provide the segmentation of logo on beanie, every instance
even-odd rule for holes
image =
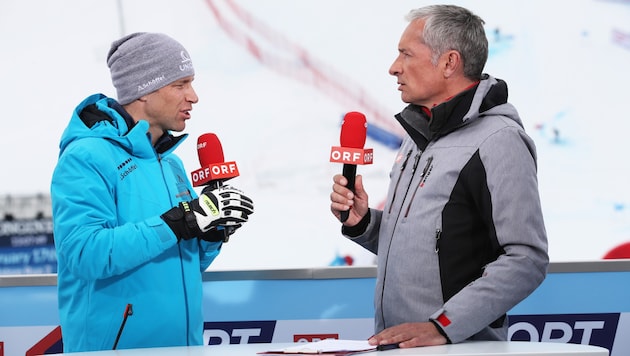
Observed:
[[[157,85],[161,82],[165,80],[165,76],[163,75],[159,77],[157,77],[145,83],[138,85],[138,92],[141,92],[145,90],[150,87],[153,87]]]
[[[182,59],[179,67],[180,71],[192,70],[193,69],[193,65],[191,60],[187,53],[186,52],[182,50],[180,53]]]

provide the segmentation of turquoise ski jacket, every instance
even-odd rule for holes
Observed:
[[[187,135],[176,137],[166,133],[154,147],[148,132],[149,124],[141,120],[135,123],[116,101],[101,94],[94,94],[79,104],[61,138],[59,159],[53,174],[51,188],[55,245],[58,259],[58,300],[64,352],[112,349],[122,324],[127,305],[131,304],[132,314],[127,317],[117,345],[117,349],[130,348],[196,345],[203,344],[202,273],[219,253],[221,244],[194,239],[180,241],[159,216],[182,201],[197,198],[180,159],[172,152]]]

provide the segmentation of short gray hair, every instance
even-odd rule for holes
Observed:
[[[453,5],[432,5],[412,10],[407,14],[406,19],[411,22],[417,20],[426,20],[423,32],[423,42],[431,49],[433,56],[432,61],[436,65],[438,57],[447,51],[452,50],[458,51],[463,58],[464,74],[468,79],[479,80],[488,57],[488,41],[483,27],[485,23],[481,18],[467,9]]]

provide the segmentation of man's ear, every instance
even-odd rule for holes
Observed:
[[[443,65],[443,74],[445,78],[449,78],[458,70],[462,70],[463,65],[461,55],[458,51],[452,50],[446,52],[443,56],[444,60]]]

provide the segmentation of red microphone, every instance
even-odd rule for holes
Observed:
[[[373,152],[372,148],[366,149],[363,148],[366,140],[367,130],[367,122],[364,114],[357,112],[348,112],[344,117],[341,128],[340,141],[341,146],[331,147],[330,162],[343,163],[343,176],[348,180],[347,188],[354,191],[354,187],[356,174],[356,168],[358,164],[364,165],[373,163]],[[349,211],[341,211],[341,222],[345,222],[349,215]]]
[[[201,168],[191,172],[192,183],[194,187],[207,185],[212,189],[216,189],[223,185],[223,182],[239,175],[238,167],[234,161],[229,162],[225,162],[222,146],[217,136],[213,133],[207,133],[198,137],[197,146],[198,156]],[[223,242],[228,242],[229,238],[235,227],[224,227],[220,226],[217,228],[223,235]]]
[[[192,183],[194,187],[206,185],[211,185],[213,189],[218,187],[226,180],[239,176],[238,167],[234,161],[229,162],[225,162],[222,146],[217,136],[213,133],[207,133],[200,136],[197,141],[197,148],[199,160],[201,168],[191,172]]]

